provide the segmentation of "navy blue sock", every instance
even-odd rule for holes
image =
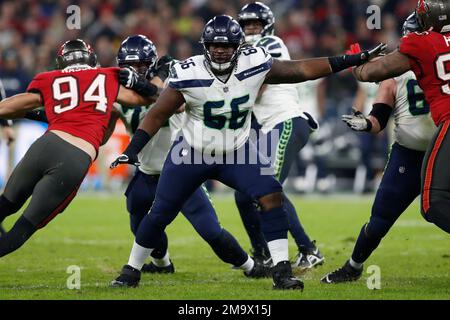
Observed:
[[[0,237],[0,258],[18,249],[35,233],[37,229],[29,220],[22,216],[16,221],[16,222],[9,232]]]
[[[227,231],[227,230],[223,229],[219,236],[215,239],[208,241],[209,244],[218,257],[223,261],[238,267],[242,265],[246,262],[248,258],[248,254],[243,250],[235,238]]]
[[[156,248],[152,251],[151,255],[152,257],[157,259],[161,259],[166,255],[168,248],[168,240],[167,235],[164,231],[163,234],[163,235],[156,246]]]
[[[236,204],[245,228],[249,237],[253,250],[254,256],[261,257],[265,256],[269,252],[266,241],[263,234],[261,226],[261,222],[260,213],[252,199],[244,194],[239,192],[235,192],[235,196]]]
[[[150,248],[155,249],[163,238],[164,236],[164,232],[165,226],[158,224],[155,218],[151,214],[147,214],[142,220],[136,233],[135,241],[141,246],[146,248]]]
[[[372,253],[378,246],[382,239],[388,232],[396,220],[392,218],[388,219],[385,217],[378,215],[372,215],[369,222],[362,227],[353,251],[352,258],[355,262],[360,263],[365,262]]]
[[[314,245],[304,230],[301,224],[300,220],[298,216],[295,208],[288,198],[285,195],[283,201],[284,207],[288,215],[289,225],[289,230],[293,237],[298,247],[298,248],[303,247],[307,249],[314,249]]]
[[[137,231],[141,222],[145,215],[139,216],[141,215],[134,214],[130,214],[130,228],[134,236],[136,236]]]
[[[287,235],[289,226],[287,214],[283,206],[266,211],[260,211],[261,221],[261,227],[265,238],[267,242],[279,239],[287,239]]]

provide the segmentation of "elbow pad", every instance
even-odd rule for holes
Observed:
[[[386,126],[393,109],[392,108],[392,107],[386,104],[382,103],[374,103],[373,106],[372,110],[369,114],[377,119],[380,125],[380,131],[384,129]]]

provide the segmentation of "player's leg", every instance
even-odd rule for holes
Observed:
[[[242,152],[247,156],[244,164],[236,162],[219,165],[217,172],[216,179],[235,189],[248,195],[253,199],[258,200],[261,210],[261,225],[264,236],[267,241],[269,249],[274,265],[272,271],[275,289],[303,289],[303,284],[299,279],[292,277],[292,270],[289,262],[288,241],[287,237],[288,227],[288,220],[287,215],[282,203],[283,197],[281,184],[270,174],[264,174],[265,171],[260,161],[249,161],[257,158],[257,151],[253,144],[247,142],[244,146],[234,152],[235,159],[241,158],[237,155]]]
[[[5,218],[17,212],[31,195],[36,184],[41,178],[43,173],[43,169],[40,165],[40,160],[42,156],[42,150],[45,146],[47,142],[47,137],[42,136],[31,146],[24,156],[14,169],[5,187],[4,193],[0,197],[0,223],[2,223]]]
[[[193,226],[199,235],[209,244],[212,249],[221,260],[243,270],[246,276],[256,278],[269,276],[269,269],[260,264],[255,264],[253,259],[244,251],[234,236],[225,229],[221,227],[216,213],[205,187],[203,186],[195,191],[184,204],[181,211],[186,218]]]
[[[140,271],[145,261],[152,252],[157,246],[164,233],[166,226],[170,224],[175,218],[185,202],[194,191],[205,181],[212,166],[203,164],[192,164],[196,153],[183,139],[179,139],[172,147],[166,159],[158,184],[154,202],[149,213],[142,220],[136,233],[136,237],[132,248],[128,262],[123,268],[120,276],[112,281],[111,285],[115,287],[133,287],[137,286],[140,280]]]
[[[89,155],[58,137],[51,133],[47,133],[44,138],[45,143],[42,144],[40,149],[40,157],[34,161],[36,167],[41,169],[42,178],[38,181],[33,190],[31,201],[20,218],[16,222],[10,231],[0,239],[0,257],[14,251],[24,244],[38,229],[45,227],[55,216],[63,211],[75,196],[77,191],[89,168],[91,161]]]
[[[300,151],[308,142],[311,131],[317,128],[317,125],[311,117],[310,121],[298,117],[286,121],[276,126],[276,130],[274,134],[278,134],[278,143],[276,151],[272,156],[275,169],[275,176],[282,185],[288,176],[290,170]],[[324,258],[314,243],[310,239],[304,229],[294,206],[285,194],[284,196],[284,206],[288,214],[289,224],[289,230],[293,237],[297,245],[299,252],[293,266],[303,269],[308,269],[323,263]]]
[[[264,263],[270,263],[271,260],[269,250],[261,228],[260,214],[257,206],[257,202],[245,194],[236,190],[234,194],[235,198],[235,202],[239,212],[244,225],[246,231],[251,243],[252,249],[252,254],[253,258],[259,262]]]
[[[447,169],[450,162],[450,136],[449,132],[450,120],[448,120],[440,125],[431,142],[426,153],[422,169],[422,183],[421,210],[422,214],[427,221],[433,223],[446,232],[450,234],[450,170]]]
[[[363,270],[363,264],[377,247],[382,239],[388,232],[397,219],[408,207],[420,193],[420,174],[422,161],[424,156],[424,152],[416,151],[403,147],[396,143],[392,147],[388,162],[374,201],[369,222],[364,225],[361,230],[353,250],[351,258],[340,268],[330,273],[323,277],[322,282],[327,283],[335,283],[352,281],[360,278]]]
[[[125,192],[127,209],[130,216],[130,225],[133,235],[135,235],[142,220],[149,211],[154,200],[159,177],[159,175],[148,175],[137,169]],[[158,246],[152,252],[152,262],[145,264],[142,268],[142,272],[155,273],[174,273],[174,267],[170,259],[168,252],[168,241],[166,233],[164,233]]]

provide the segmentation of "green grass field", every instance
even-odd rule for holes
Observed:
[[[271,279],[255,280],[244,277],[242,273],[221,262],[181,215],[168,228],[169,248],[176,270],[174,275],[143,275],[140,286],[135,289],[114,289],[108,287],[110,281],[117,276],[123,264],[127,262],[132,243],[124,201],[120,196],[79,195],[65,212],[36,234],[22,248],[10,255],[0,259],[0,299],[196,299],[200,300],[217,299],[284,299],[450,299],[450,239],[447,234],[422,219],[416,203],[407,210],[365,265],[378,265],[381,271],[381,290],[369,290],[366,285],[367,273],[357,282],[341,285],[327,285],[320,283],[320,278],[327,272],[341,265],[349,256],[362,224],[366,221],[369,215],[372,197],[292,197],[301,217],[304,226],[312,238],[316,240],[326,259],[325,264],[300,276],[305,280],[305,290],[301,292],[271,290]],[[213,197],[222,225],[235,235],[246,250],[251,248],[231,196]],[[81,290],[69,290],[66,285],[68,276],[67,268],[72,265],[81,266]],[[293,259],[296,253],[294,242],[290,239],[290,254]],[[5,226],[9,228],[18,215],[6,220]]]

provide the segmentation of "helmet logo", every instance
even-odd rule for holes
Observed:
[[[420,14],[426,14],[428,10],[428,8],[427,4],[425,4],[424,0],[419,0],[417,7],[417,13]]]

